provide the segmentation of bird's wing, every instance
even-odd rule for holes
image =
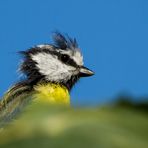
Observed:
[[[29,91],[29,87],[24,85],[16,85],[14,86],[5,94],[0,103],[0,122],[1,126],[4,124],[8,123],[8,122],[16,117],[17,114],[21,112],[23,108],[27,105],[32,98],[32,93],[33,92]]]

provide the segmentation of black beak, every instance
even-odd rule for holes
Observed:
[[[94,72],[83,66],[81,67],[80,68],[80,74],[79,72],[80,77],[86,77],[94,75]]]

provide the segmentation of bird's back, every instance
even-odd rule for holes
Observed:
[[[31,99],[32,101],[32,96],[33,92],[28,90],[30,89],[29,86],[20,84],[16,84],[16,85],[9,89],[3,97],[0,102],[0,124],[1,124],[5,123],[9,121],[20,112],[21,112],[21,111],[26,105]]]

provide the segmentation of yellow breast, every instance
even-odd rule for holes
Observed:
[[[47,84],[40,84],[34,87],[35,91],[34,97],[36,98],[34,100],[38,102],[42,102],[53,104],[61,104],[70,105],[70,96],[68,90],[65,86],[62,86],[58,84],[49,83]]]

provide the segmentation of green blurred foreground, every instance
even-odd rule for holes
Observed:
[[[12,122],[4,128],[0,130],[0,148],[37,148],[45,148],[43,147],[52,148],[148,148],[148,112],[137,109],[129,106],[123,105],[114,106],[110,107],[92,108],[77,108],[73,109],[61,107],[54,106],[50,106],[38,104],[34,104],[33,106],[29,106],[25,112],[19,118],[19,119]]]

